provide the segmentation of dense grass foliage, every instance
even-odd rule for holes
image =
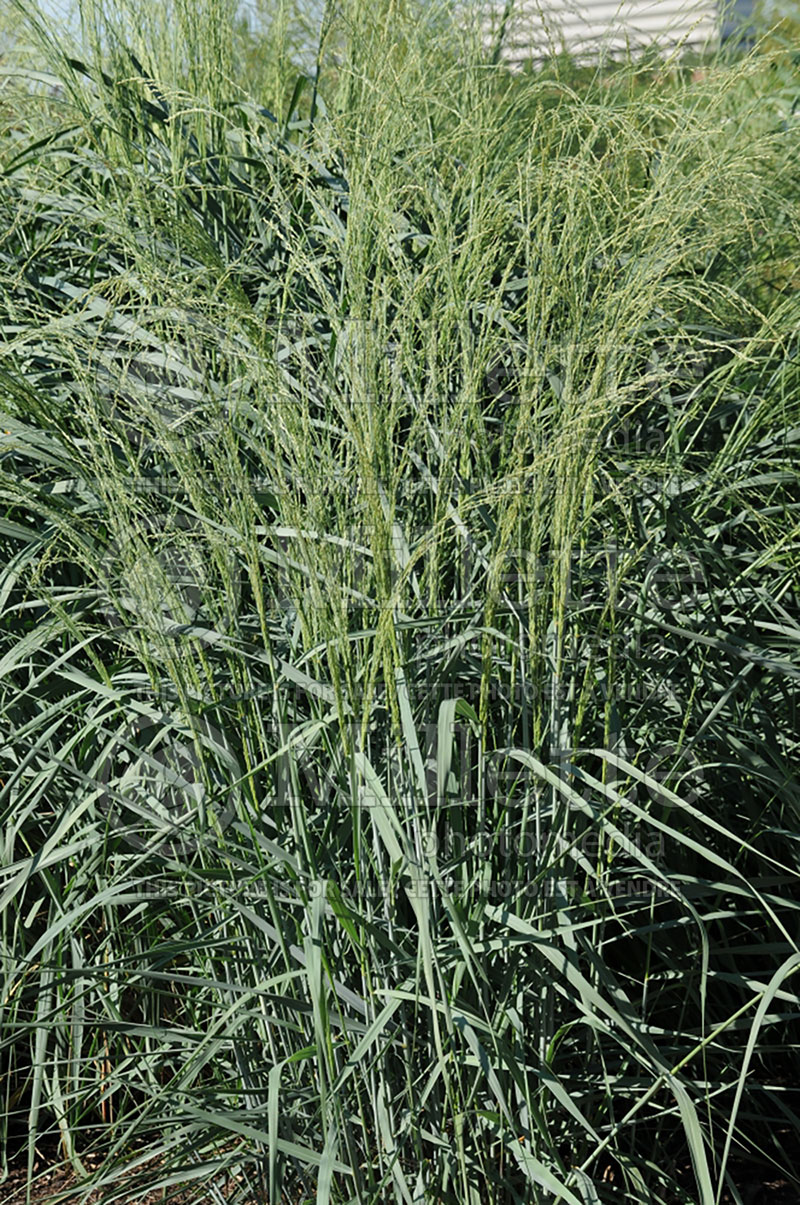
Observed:
[[[398,4],[326,8],[313,81],[291,75],[300,25],[278,5],[261,55],[216,0],[174,5],[156,41],[125,10],[85,5],[86,60],[30,28],[32,50],[5,64],[0,143],[0,748],[3,1160],[53,1150],[110,1200],[189,1183],[191,1200],[444,1203],[740,1201],[751,1179],[795,1174],[797,1147],[800,784],[798,777],[799,160],[792,59],[781,49],[691,72],[631,65],[577,82],[558,68],[509,79],[437,13]]]

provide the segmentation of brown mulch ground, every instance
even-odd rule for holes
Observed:
[[[56,1167],[37,1174],[31,1196],[31,1205],[48,1205],[63,1194],[78,1187],[79,1183],[70,1168]],[[11,1170],[9,1177],[0,1187],[0,1205],[26,1205],[26,1169],[19,1168]],[[164,1199],[161,1189],[143,1196],[138,1194],[135,1198],[136,1205],[163,1205]],[[196,1201],[196,1186],[192,1193],[187,1192],[171,1197],[168,1205],[188,1205],[190,1200]],[[98,1205],[100,1198],[99,1193],[93,1192],[86,1200],[85,1205]]]
[[[73,1196],[65,1199],[61,1194],[74,1193],[80,1183],[71,1169],[60,1164],[36,1172],[31,1198],[31,1205],[49,1205],[57,1199],[76,1200]],[[0,1205],[26,1205],[26,1170],[23,1166],[10,1169],[10,1176],[0,1186]],[[147,1193],[137,1192],[126,1205],[164,1205],[165,1198],[162,1189]],[[196,1184],[182,1191],[173,1189],[167,1205],[189,1205],[190,1201],[197,1202],[198,1189]],[[85,1200],[84,1205],[99,1205],[101,1197],[99,1192],[93,1192]]]
[[[731,1173],[739,1189],[744,1205],[800,1205],[800,1192],[785,1179],[754,1179],[741,1167],[731,1166]],[[48,1166],[44,1159],[39,1161],[43,1166],[35,1165],[35,1181],[31,1197],[31,1205],[49,1205],[57,1199],[69,1200],[62,1195],[73,1192],[79,1188],[79,1182],[72,1171],[61,1163],[52,1163]],[[18,1164],[10,1170],[9,1176],[0,1186],[0,1205],[26,1205],[26,1167]],[[137,1192],[123,1205],[164,1205],[165,1198],[162,1189],[147,1193]],[[167,1205],[186,1205],[197,1200],[198,1187],[196,1183],[182,1191],[178,1188],[172,1189]],[[99,1205],[101,1195],[94,1191],[85,1201],[84,1205]],[[721,1200],[729,1204],[732,1200],[730,1194],[725,1192]],[[91,1170],[92,1162],[88,1157],[81,1157]],[[255,1201],[252,1205],[266,1205]]]
[[[31,1205],[50,1205],[56,1201],[75,1202],[81,1182],[72,1169],[62,1159],[56,1145],[40,1153],[37,1145],[37,1161],[34,1165],[34,1179],[31,1196]],[[161,1188],[148,1192],[139,1187],[132,1191],[129,1200],[119,1198],[121,1205],[163,1205],[167,1200],[169,1205],[187,1205],[191,1202],[197,1202],[200,1191],[198,1183],[194,1181],[183,1190],[178,1187],[170,1187],[168,1199]],[[26,1205],[27,1160],[19,1159],[10,1166],[8,1178],[0,1184],[0,1205]],[[100,1166],[101,1158],[82,1153],[81,1160],[90,1173]],[[98,1189],[83,1199],[83,1205],[100,1205],[101,1195]],[[138,1167],[138,1175],[142,1177],[142,1168]],[[255,1201],[252,1205],[264,1205]],[[230,1190],[236,1186],[231,1182]],[[223,1196],[229,1195],[222,1189]]]

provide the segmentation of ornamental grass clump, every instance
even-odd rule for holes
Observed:
[[[798,450],[797,133],[782,109],[791,78],[782,50],[712,64],[704,79],[645,77],[639,63],[570,83],[561,64],[512,78],[436,8],[327,6],[308,78],[287,73],[308,52],[299,15],[283,5],[257,70],[257,38],[218,0],[191,11],[179,2],[154,42],[124,4],[85,5],[83,51],[56,45],[34,14],[1,91],[0,742],[3,1159],[36,1186],[40,1150],[69,1163],[79,1184],[120,1202],[161,1187],[187,1200],[454,1203],[740,1201],[753,1182],[795,1177],[797,1038]]]

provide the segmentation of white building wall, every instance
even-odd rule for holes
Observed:
[[[634,52],[656,42],[668,50],[680,44],[697,49],[713,45],[719,33],[718,5],[708,0],[562,0],[491,0],[487,31],[492,38],[497,36],[504,13],[508,17],[502,44],[502,58],[509,63],[520,63],[528,59],[541,59],[566,49],[580,60],[594,60],[603,52],[623,52],[629,47]]]

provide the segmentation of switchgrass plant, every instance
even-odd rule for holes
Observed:
[[[41,1151],[72,1165],[78,1191],[126,1202],[158,1187],[185,1200],[247,1202],[741,1202],[755,1180],[793,1176],[797,1146],[798,586],[797,135],[781,107],[789,75],[781,57],[712,65],[704,78],[644,82],[633,65],[574,88],[547,72],[511,79],[436,15],[347,4],[325,10],[315,78],[264,96],[220,60],[192,54],[229,38],[211,4],[148,57],[130,45],[122,8],[108,8],[86,62],[39,37],[53,91],[18,76],[3,94],[0,595],[0,740],[3,1161],[24,1163],[32,1193]]]

